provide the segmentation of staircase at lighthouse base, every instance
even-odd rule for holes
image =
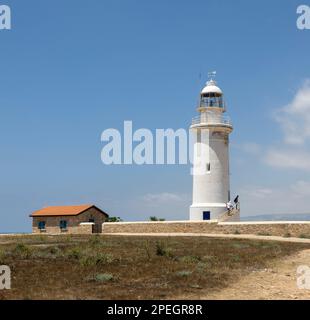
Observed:
[[[236,222],[240,221],[240,208],[234,208],[231,210],[227,210],[216,220],[219,222]]]

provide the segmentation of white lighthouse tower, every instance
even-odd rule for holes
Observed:
[[[229,152],[229,134],[233,131],[233,127],[229,118],[225,115],[226,107],[223,97],[223,93],[213,78],[215,71],[200,93],[199,105],[197,111],[201,114],[193,120],[190,129],[192,134],[196,137],[194,146],[193,165],[193,202],[190,208],[190,220],[230,220],[239,221],[239,202],[235,208],[227,209],[230,199]]]

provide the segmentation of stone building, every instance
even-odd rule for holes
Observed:
[[[75,206],[57,206],[47,207],[34,212],[29,216],[33,218],[32,229],[33,233],[45,233],[52,234],[69,233],[73,234],[90,233],[102,233],[102,224],[108,219],[108,214],[103,211],[94,205],[77,205]]]

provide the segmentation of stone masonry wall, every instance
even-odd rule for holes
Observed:
[[[205,221],[166,221],[164,222],[130,222],[108,223],[103,223],[103,233],[197,233],[220,234],[244,234],[263,235],[286,236],[299,237],[303,235],[310,236],[310,221],[300,222],[294,221],[280,222],[229,222]]]
[[[38,229],[38,225],[39,221],[45,221],[46,227],[44,233],[53,234],[66,233],[73,234],[88,233],[92,233],[92,226],[80,226],[80,223],[89,222],[89,219],[95,219],[94,233],[101,233],[102,224],[106,220],[106,216],[100,212],[95,208],[91,208],[77,216],[66,216],[44,217],[33,217],[32,228],[32,233],[42,233],[42,231]],[[67,231],[60,231],[60,220],[67,220]]]

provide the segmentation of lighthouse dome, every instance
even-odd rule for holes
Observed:
[[[210,94],[215,94],[215,96],[219,96],[223,95],[223,94],[222,90],[218,87],[216,81],[215,81],[212,79],[206,83],[206,86],[202,89],[201,94],[203,96],[208,96]]]

